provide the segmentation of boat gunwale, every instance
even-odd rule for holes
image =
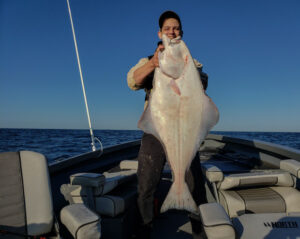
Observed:
[[[91,159],[95,159],[96,160],[102,158],[99,156],[104,156],[114,152],[120,151],[127,148],[138,146],[140,145],[140,140],[134,140],[136,141],[132,141],[104,148],[102,154],[100,150],[84,153],[79,155],[58,161],[50,162],[49,167],[50,174],[55,173],[62,170],[75,165]]]
[[[281,157],[294,159],[300,162],[300,150],[285,146],[274,143],[258,140],[255,139],[251,140],[234,137],[227,136],[218,134],[208,134],[205,140],[213,140],[218,141],[224,143],[228,143],[242,145],[258,149],[259,150],[268,153],[280,155]],[[107,147],[103,149],[102,155],[99,149],[93,152],[89,152],[85,153],[72,157],[62,160],[53,162],[49,164],[49,169],[51,174],[91,159],[95,159],[96,160],[101,158],[100,155],[103,156],[128,148],[138,146],[140,145],[140,140],[132,141],[116,145]]]
[[[246,146],[253,147],[260,150],[277,154],[284,157],[294,159],[298,161],[300,161],[300,150],[274,143],[258,140],[255,139],[251,140],[234,137],[227,136],[216,134],[209,134],[206,138],[206,140],[216,140],[225,143],[232,143]]]

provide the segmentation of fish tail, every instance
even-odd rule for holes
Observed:
[[[186,210],[195,214],[199,214],[199,210],[194,200],[193,199],[188,187],[188,185],[184,182],[182,186],[182,192],[179,193],[178,190],[179,190],[176,184],[174,182],[172,185],[169,191],[165,200],[164,201],[160,211],[162,213],[170,209]]]

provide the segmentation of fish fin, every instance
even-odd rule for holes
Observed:
[[[205,93],[204,107],[203,111],[206,113],[204,114],[203,115],[202,123],[203,121],[202,127],[208,129],[208,131],[214,126],[216,125],[219,119],[219,112],[216,106],[209,96],[208,97]]]
[[[165,200],[164,201],[160,211],[161,211],[161,213],[165,212],[170,209],[186,210],[195,214],[199,214],[199,210],[194,200],[193,199],[191,194],[188,188],[188,186],[185,181],[182,187],[182,192],[178,194],[178,187],[176,187],[175,183],[173,183],[169,192]]]
[[[151,117],[152,118],[149,106],[148,104],[142,115],[139,121],[138,122],[138,127],[146,133],[156,135],[156,131],[153,125],[152,121]]]
[[[201,126],[199,137],[199,148],[200,146],[200,145],[203,141],[209,132],[217,123],[219,119],[219,112],[216,106],[213,102],[210,97],[205,94],[204,100],[203,111],[206,114],[203,114],[201,125],[200,128]]]

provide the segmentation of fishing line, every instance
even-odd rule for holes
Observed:
[[[93,131],[91,124],[90,116],[89,111],[86,94],[85,89],[82,72],[81,67],[81,65],[79,55],[75,33],[72,16],[69,0],[67,0],[68,9],[69,13],[72,30],[74,43],[76,52],[77,60],[80,76],[82,87],[84,98],[86,110],[89,126],[89,127],[91,138],[92,151],[96,151],[95,140],[95,139],[100,143],[101,153],[100,153],[101,155],[103,151],[103,147],[102,144],[100,140],[94,136]]]

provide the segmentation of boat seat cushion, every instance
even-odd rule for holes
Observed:
[[[70,183],[73,185],[80,185],[90,187],[100,187],[104,185],[105,181],[105,176],[101,174],[93,173],[78,173],[70,176]]]
[[[114,217],[122,213],[134,203],[135,203],[137,194],[137,188],[135,183],[133,184],[125,185],[113,191],[108,194],[103,195],[94,197],[95,207],[96,212],[102,215],[113,217]],[[73,203],[82,203],[87,204],[87,197],[84,195],[78,195],[76,196],[72,195]]]
[[[226,190],[236,188],[246,187],[269,186],[274,186],[291,187],[295,184],[294,183],[293,179],[290,173],[283,171],[268,171],[262,170],[264,171],[258,171],[246,173],[230,174],[225,176],[222,182],[218,183],[218,188],[222,190]]]
[[[132,169],[137,171],[138,167],[138,161],[136,160],[124,160],[120,162],[120,169]]]
[[[53,224],[53,209],[49,174],[47,160],[42,154],[29,151],[22,151],[18,152],[9,152],[0,154],[0,194],[1,198],[0,203],[0,229],[10,231],[10,229],[18,233],[33,236],[37,236],[45,234],[51,231]]]
[[[289,160],[281,160],[280,163],[280,168],[284,170],[289,172],[295,176],[295,177],[300,178],[300,162],[292,159],[287,159]]]
[[[202,168],[207,179],[212,183],[218,182],[222,181],[224,177],[223,173],[217,166],[210,164],[202,164]]]
[[[98,187],[92,187],[93,201],[95,205],[95,209],[99,214],[113,217],[122,213],[136,200],[137,191],[136,184],[136,170],[132,169],[127,170],[123,170],[118,172],[107,172],[103,173],[105,180],[104,184]],[[71,203],[83,203],[88,204],[87,194],[89,195],[87,187],[82,185],[77,185],[65,184],[61,186],[61,191],[64,195],[66,199]],[[85,173],[84,185],[89,185],[88,178]],[[90,180],[94,181],[94,175]],[[77,181],[77,183],[81,180]]]
[[[123,213],[127,209],[131,206],[136,203],[137,193],[137,189],[136,184],[132,184],[126,186],[121,189],[116,190],[116,191],[109,194],[104,195],[101,197],[97,197],[95,201],[96,203],[96,210],[99,214],[108,216],[113,217]]]
[[[92,187],[93,195],[96,196],[100,196],[109,193],[117,187],[123,184],[136,180],[136,170],[125,170],[111,173],[106,172],[102,174],[89,173],[70,175],[71,185],[63,185],[63,187],[69,187],[69,189],[71,196],[86,196],[87,194],[86,187]]]
[[[277,193],[285,200],[286,206],[286,211],[287,213],[298,212],[299,214],[300,210],[300,194],[299,190],[296,189],[291,187],[271,187],[271,189],[275,191]]]
[[[73,236],[73,237],[77,239],[96,238],[100,238],[101,236],[101,232],[100,217],[96,214],[93,212],[83,204],[73,204],[65,207],[61,210],[60,215],[61,221],[66,227]]]
[[[136,172],[136,170],[134,169],[130,169],[128,170],[124,170],[117,172],[110,173],[106,172],[104,173],[105,179],[106,180],[105,183],[102,194],[105,194],[111,191],[120,185],[128,183],[137,179]]]
[[[220,235],[222,235],[222,238],[233,239],[235,238],[235,232],[232,224],[230,219],[221,205],[217,203],[206,203],[208,204],[203,204],[199,206],[199,209],[202,223],[204,227],[205,232],[209,239],[210,238],[220,238]]]
[[[262,187],[258,188],[253,188],[233,190],[220,190],[219,193],[220,202],[227,212],[231,218],[247,213],[271,213],[296,212],[300,211],[300,192],[292,187]]]

